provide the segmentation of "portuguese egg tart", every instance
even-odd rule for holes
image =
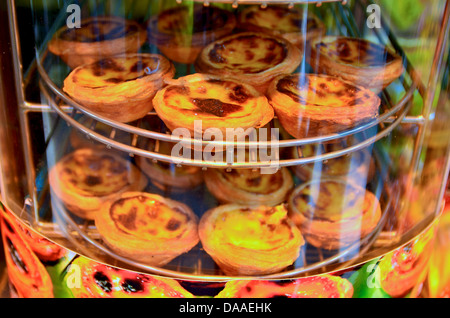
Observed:
[[[153,109],[152,100],[158,90],[163,87],[164,80],[174,76],[174,68],[171,62],[161,55],[141,53],[143,54],[132,54],[110,57],[92,63],[80,66],[73,70],[64,81],[63,90],[77,102],[94,112],[109,119],[121,122],[130,122],[142,118]]]
[[[155,111],[168,128],[173,131],[177,128],[187,128],[193,138],[195,131],[195,121],[201,121],[201,133],[210,128],[221,130],[225,139],[227,128],[240,128],[245,129],[262,127],[272,120],[274,112],[266,97],[261,94],[251,86],[231,79],[197,73],[169,81],[167,86],[160,90],[156,95],[153,101]]]
[[[289,214],[294,223],[298,226],[308,243],[318,248],[329,250],[334,250],[350,246],[362,239],[374,231],[381,217],[381,210],[378,200],[374,194],[362,187],[338,178],[332,179],[323,178],[304,183],[295,188],[288,200]]]
[[[320,72],[332,75],[338,76],[357,85],[365,87],[377,92],[384,88],[400,76],[404,70],[402,58],[387,47],[362,39],[346,37],[327,36],[311,40],[311,51],[309,62],[314,69]]]
[[[358,184],[364,185],[373,177],[375,166],[371,156],[367,149],[362,149],[364,150],[355,151],[348,154],[339,156],[335,158],[302,165],[293,166],[292,169],[297,177],[303,181],[308,181],[314,178],[321,177],[319,178],[338,177],[344,178],[349,181],[353,181]],[[311,157],[323,154],[323,148],[316,145],[308,144],[309,145],[299,146],[299,149],[295,149],[294,157],[299,157],[299,151],[303,157]],[[327,152],[338,151],[342,149],[341,145],[337,143],[323,144]]]
[[[203,248],[223,271],[226,275],[238,275],[251,276],[269,274],[278,272],[291,265],[299,255],[301,247],[304,243],[303,238],[299,230],[288,217],[286,208],[282,205],[273,207],[263,206],[249,206],[233,204],[225,204],[209,210],[201,217],[199,225],[199,235]]]
[[[272,280],[234,280],[226,282],[224,290],[217,294],[216,298],[274,298],[278,297],[295,298],[352,298],[354,290],[353,285],[347,279],[327,274],[308,277],[304,277],[293,280],[284,280],[280,281]]]
[[[168,9],[153,17],[149,20],[148,27],[149,40],[151,44],[155,44],[161,52],[171,60],[175,62],[189,64],[193,63],[205,45],[213,41],[231,33],[236,25],[236,18],[232,12],[213,6],[205,6],[201,4],[194,4],[192,8],[185,6],[178,6]]]
[[[49,181],[52,191],[65,205],[69,211],[78,216],[87,219],[94,219],[95,214],[99,211],[104,202],[111,200],[123,192],[128,191],[141,191],[147,184],[147,178],[140,172],[136,166],[121,156],[109,151],[90,148],[79,149],[65,156],[54,165],[49,172]]]
[[[278,75],[292,73],[300,65],[302,58],[301,51],[295,46],[283,38],[260,32],[242,32],[224,37],[207,45],[200,53],[195,63],[195,68],[197,72],[229,77],[254,86],[260,93],[265,93],[270,82]]]
[[[136,159],[136,164],[148,177],[155,186],[163,190],[170,188],[171,191],[180,191],[194,188],[203,183],[203,173],[201,168],[196,166],[179,165],[171,162],[155,161],[149,158],[138,156]],[[170,155],[174,144],[167,142],[151,139],[147,139],[145,142],[145,149],[162,154]]]
[[[313,13],[295,8],[290,8],[287,6],[280,6],[272,5],[267,7],[255,6],[250,6],[241,11],[238,18],[238,27],[241,29],[254,32],[263,32],[272,34],[277,36],[281,36],[298,47],[301,48],[305,47],[306,42],[314,38],[320,37],[325,34],[326,30],[324,23],[316,16]]]
[[[327,75],[305,74],[280,75],[271,83],[267,95],[283,128],[291,135],[296,138],[314,137],[323,135],[334,134],[357,126],[375,119],[378,115],[380,99],[377,95],[368,89],[343,80],[337,77]]]
[[[287,168],[282,168],[272,174],[263,174],[260,170],[246,169],[233,169],[229,171],[226,169],[208,169],[205,174],[205,183],[209,191],[222,203],[233,203],[245,205],[261,205],[274,206],[285,201],[288,193],[294,186],[292,176]]]
[[[104,204],[100,213],[96,214],[95,224],[100,235],[105,244],[118,254],[131,259],[155,266],[162,266],[168,263],[176,257],[191,250],[199,242],[198,231],[198,218],[189,207],[182,203],[154,194],[142,192],[126,192]]]
[[[81,21],[80,28],[70,28],[65,26],[58,30],[48,44],[49,51],[58,56],[67,64],[72,68],[85,64],[89,64],[102,59],[119,54],[132,53],[137,53],[141,47],[147,40],[147,31],[136,22],[118,17],[97,16],[85,19]]]

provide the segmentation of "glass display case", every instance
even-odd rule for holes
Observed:
[[[2,234],[11,289],[18,297],[254,297],[418,297],[421,293],[446,188],[449,166],[449,1],[404,0],[400,1],[158,1],[99,1],[7,0],[1,7],[1,48],[6,53],[1,58],[0,163]]]

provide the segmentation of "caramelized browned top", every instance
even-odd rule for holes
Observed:
[[[396,58],[384,47],[362,39],[350,38],[343,38],[339,37],[331,41],[322,41],[316,44],[316,49],[320,52],[339,62],[356,66],[365,67],[373,67],[382,66],[392,61]]]
[[[248,23],[262,27],[271,30],[276,30],[283,33],[298,32],[302,30],[309,30],[317,28],[318,26],[317,20],[310,15],[304,15],[302,10],[290,9],[286,6],[267,6],[266,8],[262,8],[259,6],[255,6],[243,12],[243,15],[241,19],[243,23]]]
[[[144,239],[163,239],[180,238],[185,233],[187,224],[190,220],[190,217],[180,209],[171,207],[154,197],[149,197],[141,195],[126,197],[119,199],[112,204],[109,211],[111,218],[119,231],[134,236]]]
[[[231,36],[217,42],[213,46],[208,53],[209,61],[217,68],[224,68],[243,73],[252,74],[263,72],[283,62],[287,56],[287,49],[286,44],[273,37],[262,35],[258,35],[251,33],[243,33],[237,36]]]
[[[262,174],[258,171],[254,171],[251,169],[234,169],[229,172],[225,170],[220,172],[225,180],[227,180],[230,184],[238,189],[257,194],[269,194],[274,192],[281,188],[283,184],[283,176],[281,170],[279,170],[273,174]]]
[[[364,89],[346,82],[334,77],[322,75],[312,75],[314,74],[300,75],[290,75],[280,78],[276,87],[279,92],[288,96],[295,102],[301,105],[309,105],[335,107],[341,107],[361,105],[370,100],[373,96],[370,91]]]
[[[96,19],[95,18],[88,21],[83,22],[80,28],[69,28],[64,30],[59,36],[62,39],[68,41],[83,42],[88,43],[93,42],[106,41],[118,39],[130,34],[138,32],[140,30],[138,24],[130,23],[124,20],[122,21],[115,19],[100,18]]]

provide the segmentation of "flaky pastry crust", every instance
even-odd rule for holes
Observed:
[[[198,218],[188,206],[180,202],[157,195],[143,192],[127,192],[112,200],[106,202],[102,207],[101,212],[96,215],[95,224],[99,233],[106,244],[119,255],[154,266],[163,266],[178,256],[191,250],[199,241],[197,229]]]
[[[207,211],[200,220],[199,227],[199,236],[205,251],[210,255],[225,274],[230,275],[252,276],[269,274],[281,271],[293,263],[299,255],[301,247],[304,243],[302,235],[298,229],[287,216],[287,212],[283,205],[272,207],[262,206],[254,207],[232,204],[225,204]]]
[[[367,40],[347,37],[333,36],[325,36],[327,37],[318,38],[311,41],[311,53],[309,56],[309,62],[314,69],[320,72],[336,76],[372,90],[378,92],[385,88],[402,74],[404,70],[402,58],[387,47],[373,43]]]
[[[77,102],[96,113],[109,119],[121,122],[130,122],[142,118],[153,109],[152,100],[158,90],[163,87],[164,80],[173,77],[175,72],[172,63],[160,54],[132,54],[110,57],[93,63],[80,66],[73,70],[64,81],[63,90]]]
[[[301,51],[295,46],[283,38],[265,33],[261,32],[243,32],[227,36],[209,44],[205,47],[199,55],[195,63],[195,67],[198,72],[233,78],[244,83],[251,85],[264,94],[270,82],[278,75],[291,73],[300,65],[302,58]]]
[[[375,119],[378,115],[380,99],[377,95],[368,89],[358,86],[334,76],[309,74],[280,75],[272,82],[268,90],[268,97],[283,128],[291,135],[296,138],[313,137],[338,133],[357,126]]]
[[[346,247],[358,242],[374,231],[381,217],[381,209],[377,198],[373,193],[360,186],[339,178],[325,178],[307,182],[297,187],[291,194],[288,201],[289,214],[294,223],[298,226],[308,243],[316,247],[330,250],[334,250]]]
[[[99,16],[82,19],[80,28],[70,28],[65,26],[58,30],[48,44],[49,51],[58,56],[73,69],[84,64],[89,64],[107,57],[127,53],[137,53],[147,39],[147,31],[136,22],[118,17]]]
[[[49,181],[52,191],[64,204],[68,210],[79,217],[92,220],[101,208],[103,203],[113,199],[122,193],[128,191],[141,191],[147,184],[147,178],[130,162],[119,155],[110,151],[91,148],[79,149],[65,156],[53,166],[49,172]]]

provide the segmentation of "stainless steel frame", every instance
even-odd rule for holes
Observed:
[[[24,85],[29,79],[24,77],[21,64],[19,39],[14,0],[7,0],[12,50],[12,55],[16,102],[5,104],[7,110],[17,114],[18,125],[22,130],[12,137],[24,145],[11,145],[1,152],[19,151],[17,164],[26,167],[26,179],[21,182],[27,185],[30,196],[19,193],[17,202],[24,201],[24,207],[8,207],[19,215],[26,209],[31,218],[27,220],[35,229],[56,239],[69,237],[68,247],[76,249],[85,248],[87,255],[96,258],[98,252],[105,254],[122,264],[157,274],[190,279],[215,280],[228,278],[220,275],[202,273],[200,263],[195,273],[184,272],[180,269],[165,269],[155,268],[119,257],[99,243],[96,236],[90,230],[90,224],[80,224],[73,220],[58,203],[54,201],[55,216],[59,224],[41,220],[39,213],[39,194],[35,184],[37,168],[33,160],[32,137],[27,117],[31,112],[54,113],[69,125],[80,131],[90,138],[104,144],[108,148],[113,148],[127,153],[131,156],[138,155],[158,161],[173,162],[170,156],[140,148],[136,142],[138,138],[172,142],[182,141],[160,131],[151,131],[136,125],[124,124],[105,119],[79,105],[63,92],[51,79],[44,65],[47,54],[45,46],[41,49],[31,70],[38,72],[41,80],[39,87],[48,104],[40,104],[27,101],[24,94]],[[428,83],[422,83],[411,64],[390,30],[382,29],[375,34],[380,42],[391,46],[404,57],[406,73],[398,82],[404,89],[404,94],[398,102],[393,104],[387,91],[383,92],[383,104],[381,114],[376,120],[340,134],[302,139],[287,139],[279,141],[279,148],[297,147],[308,144],[318,144],[333,140],[341,140],[349,136],[362,136],[357,143],[346,145],[341,150],[324,153],[316,156],[284,160],[280,160],[279,165],[283,167],[325,160],[348,154],[367,147],[390,134],[399,125],[414,125],[419,128],[416,136],[412,163],[410,169],[411,173],[417,170],[426,132],[429,127],[432,101],[436,93],[435,89],[445,50],[448,46],[449,24],[449,1],[447,1],[443,14],[430,76]],[[370,236],[359,251],[361,257],[350,260],[345,257],[362,246],[353,246],[337,254],[324,256],[323,251],[316,251],[316,261],[311,264],[303,257],[304,266],[288,270],[279,274],[266,276],[270,278],[282,278],[303,275],[340,268],[352,262],[357,262],[377,256],[371,252],[371,247],[391,249],[410,240],[415,235],[429,227],[435,216],[439,214],[440,206],[437,206],[435,215],[426,218],[412,231],[398,242],[396,233],[384,232],[380,224],[377,235]],[[199,166],[205,168],[263,168],[268,164],[264,162],[249,163],[241,162],[231,164],[191,159],[181,164]],[[333,1],[281,1],[287,5],[298,3],[336,2],[337,13],[343,17],[342,22],[353,36],[358,36],[358,29],[343,1]],[[416,116],[409,115],[412,97],[417,91],[424,100],[423,114]],[[87,125],[79,120],[80,116],[111,126],[111,135],[106,137],[97,132],[94,124]],[[389,189],[385,189],[387,196],[383,211],[385,219],[396,199]],[[235,143],[223,142],[212,142],[218,146],[249,147],[259,144],[250,142]],[[131,144],[124,144],[113,138],[119,131],[130,134]],[[17,167],[12,176],[3,176],[3,180],[13,180],[24,175]],[[263,5],[269,1],[219,1],[214,2],[232,3],[237,5],[241,3],[259,3]],[[3,184],[4,194],[9,196],[8,185]],[[8,115],[0,114],[0,120],[6,119]],[[8,160],[9,156],[2,156],[0,161]],[[369,133],[369,129],[377,129],[375,134]],[[20,163],[20,158],[24,158],[26,162]],[[91,247],[86,249],[85,242]],[[387,38],[390,43],[383,43]],[[19,184],[14,188],[22,188]]]

